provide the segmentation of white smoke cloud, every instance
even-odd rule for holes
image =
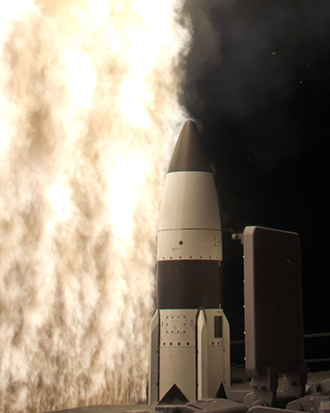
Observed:
[[[135,403],[145,397],[148,345],[148,324],[153,310],[155,243],[158,210],[164,175],[175,140],[186,115],[178,103],[178,93],[183,72],[180,62],[189,49],[190,35],[181,13],[181,1],[156,2],[151,0],[132,1],[78,0],[46,1],[13,0],[0,6],[0,330],[0,410],[8,412],[33,412],[95,404]]]

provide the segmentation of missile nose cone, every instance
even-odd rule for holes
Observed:
[[[212,172],[200,135],[195,122],[191,120],[187,120],[184,125],[181,131],[170,162],[168,173],[172,172],[187,171],[199,171]]]

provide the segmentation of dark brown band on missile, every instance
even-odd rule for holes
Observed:
[[[182,129],[180,134],[172,156],[168,171],[168,173],[172,172],[187,171],[195,171],[212,172],[202,141],[195,122],[191,120],[187,120]]]
[[[222,298],[219,261],[205,260],[173,260],[169,261],[158,261],[157,295],[157,309],[189,309],[202,307],[207,308],[218,308]]]

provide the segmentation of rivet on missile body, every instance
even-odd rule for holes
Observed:
[[[179,245],[183,245],[183,241],[181,239],[179,242]]]

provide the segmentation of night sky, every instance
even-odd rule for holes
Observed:
[[[193,45],[187,60],[186,80],[182,88],[182,102],[197,122],[208,153],[216,171],[215,179],[220,198],[224,236],[224,258],[223,269],[224,291],[224,307],[231,324],[232,340],[243,339],[243,302],[242,245],[231,240],[231,233],[242,232],[247,225],[256,225],[298,232],[301,240],[304,319],[305,333],[330,332],[330,310],[328,305],[330,296],[330,48],[330,2],[326,0],[279,1],[243,0],[232,1],[210,0],[189,0],[185,4],[194,28]],[[328,339],[305,341],[306,358],[330,357]]]

